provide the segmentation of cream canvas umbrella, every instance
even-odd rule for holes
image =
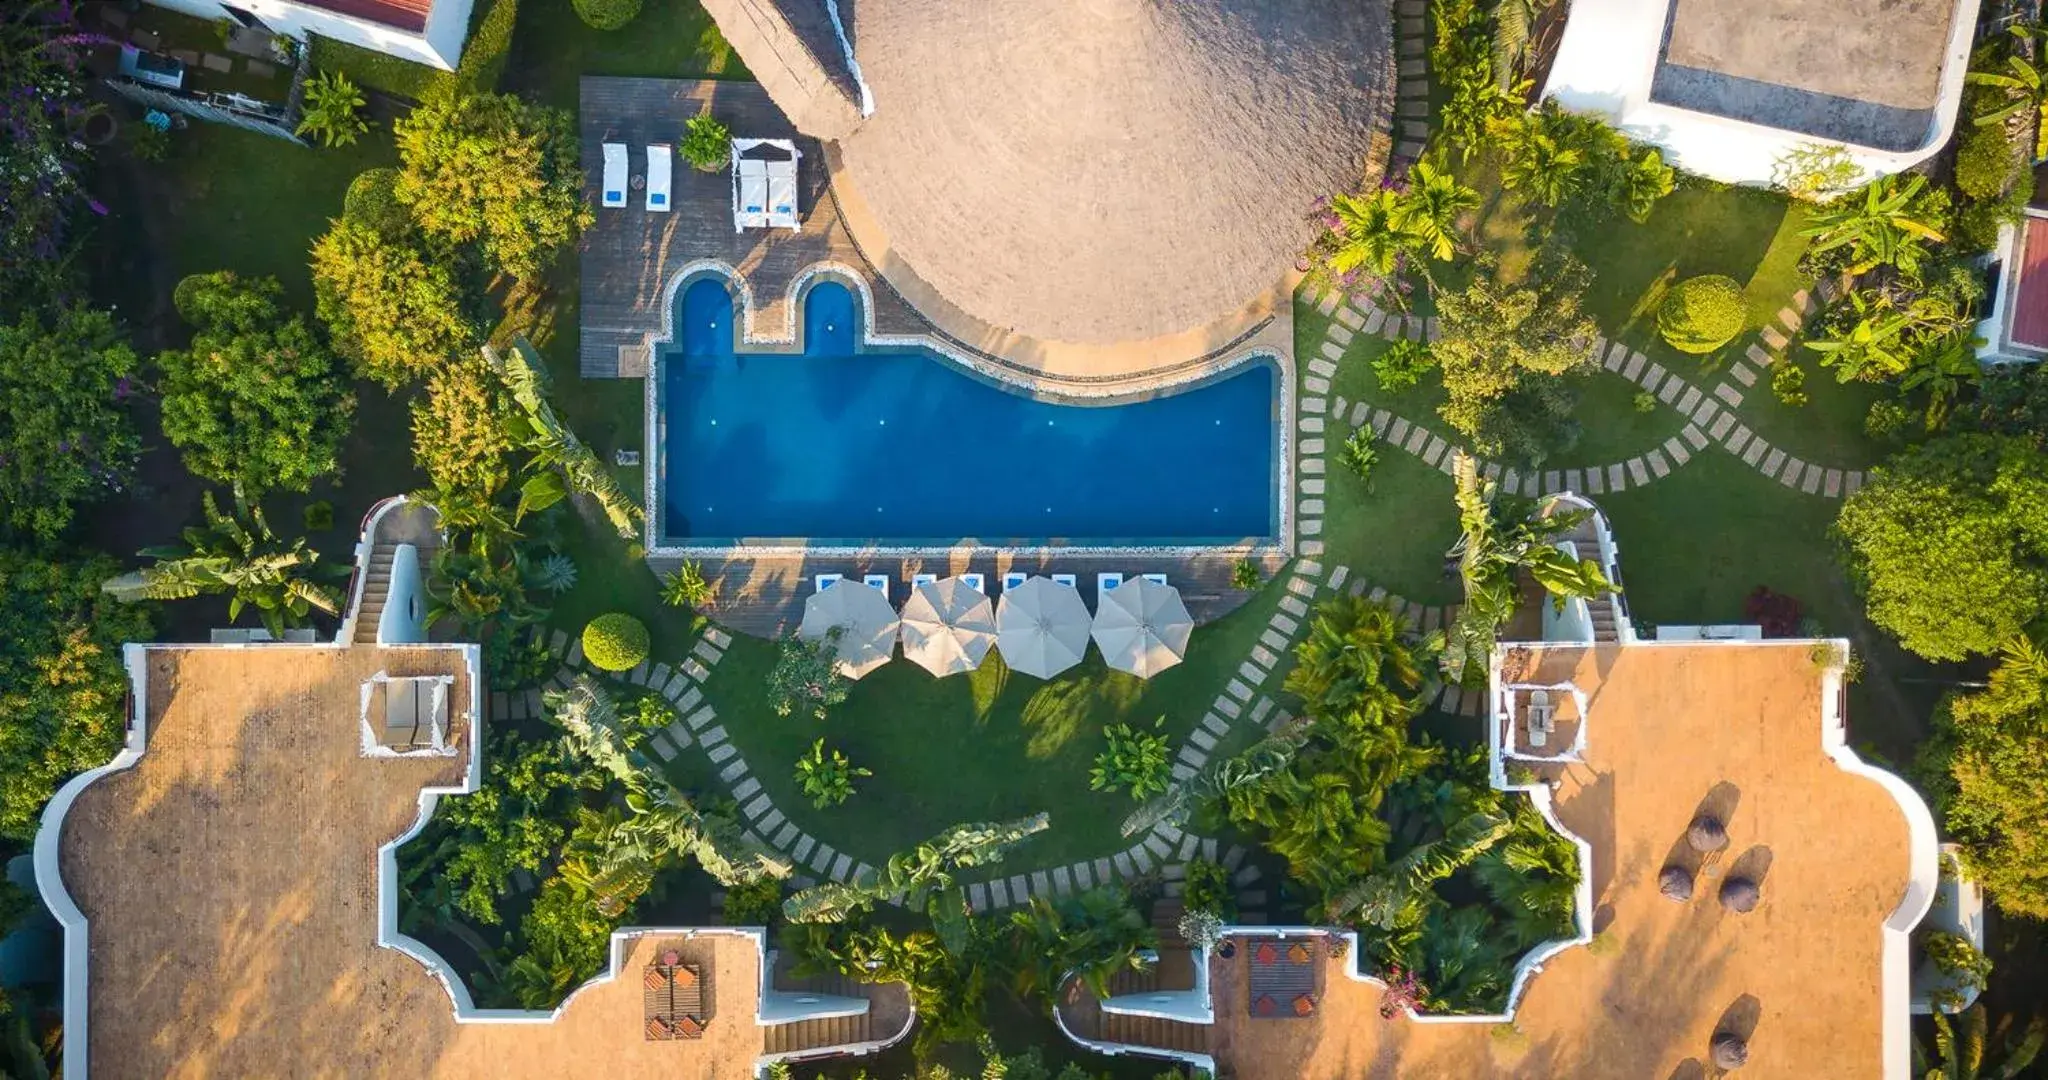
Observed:
[[[902,611],[900,636],[905,657],[941,677],[972,670],[979,665],[996,639],[997,623],[992,605],[985,595],[956,576],[916,585]]]
[[[1147,678],[1182,661],[1194,625],[1176,589],[1139,577],[1099,594],[1092,634],[1109,667]]]
[[[838,669],[849,678],[858,679],[891,659],[898,632],[898,617],[883,593],[861,582],[843,579],[808,597],[799,633],[802,638],[814,640],[826,638],[835,627],[840,632],[837,648]]]
[[[1016,588],[1005,589],[996,613],[997,647],[1007,665],[1014,671],[1048,679],[1081,662],[1089,642],[1090,616],[1076,589],[1035,575]]]

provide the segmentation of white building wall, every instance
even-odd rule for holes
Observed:
[[[444,70],[453,70],[461,57],[474,0],[434,0],[423,33],[416,34],[364,19],[284,0],[242,0],[234,5],[255,15],[271,30],[303,40],[310,32],[371,50]],[[220,0],[148,0],[153,4],[208,20],[228,17]]]
[[[1770,185],[1777,161],[1794,151],[1819,145],[1842,147],[1868,179],[1906,170],[1938,152],[1949,140],[1956,121],[1980,0],[1958,0],[1943,65],[1938,103],[1925,141],[1909,151],[1886,151],[1651,102],[1650,91],[1671,5],[1640,0],[1573,0],[1558,52],[1542,95],[1573,111],[1600,114],[1633,140],[1661,147],[1669,164],[1723,182],[1760,186]]]

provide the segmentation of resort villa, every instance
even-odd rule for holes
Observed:
[[[310,33],[444,70],[453,70],[459,61],[468,35],[473,0],[242,0],[237,4],[220,0],[148,0],[153,4],[207,20],[230,20],[243,30],[303,39]]]

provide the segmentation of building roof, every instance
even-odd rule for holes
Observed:
[[[379,847],[406,833],[420,816],[422,788],[458,786],[472,758],[365,758],[356,729],[360,687],[372,673],[453,675],[457,738],[467,751],[474,736],[472,647],[268,647],[253,648],[153,647],[143,650],[147,749],[132,766],[91,780],[60,820],[61,884],[84,917],[90,944],[88,969],[66,974],[85,987],[87,1034],[71,1048],[98,1077],[300,1076],[547,1077],[606,1075],[698,1078],[751,1076],[766,1039],[757,1020],[762,971],[760,938],[745,932],[646,931],[613,939],[619,978],[587,984],[553,1018],[524,1023],[457,1023],[449,991],[419,960],[379,944]],[[670,947],[704,974],[708,1018],[701,1041],[647,1040],[641,970]]]
[[[1637,1078],[1712,1075],[1707,1052],[1716,1031],[1748,1032],[1750,1073],[1762,1076],[1904,1076],[1907,1020],[1905,932],[1924,914],[1936,878],[1933,821],[1909,787],[1855,762],[1827,721],[1839,681],[1824,677],[1807,642],[1510,647],[1500,681],[1575,685],[1588,696],[1590,731],[1582,764],[1546,766],[1560,823],[1591,845],[1594,924],[1601,948],[1569,947],[1543,963],[1516,1005],[1517,1040],[1497,1039],[1493,1024],[1380,1020],[1381,987],[1350,975],[1352,958],[1326,961],[1323,998],[1311,1019],[1248,1018],[1243,958],[1212,961],[1213,1050],[1220,1068],[1245,1080],[1504,1075]],[[1700,871],[1692,902],[1676,903],[1658,894],[1659,871],[1683,852],[1686,827],[1703,804],[1720,809],[1731,844]],[[1760,879],[1763,902],[1747,916],[1728,913],[1715,901],[1720,882],[1738,872]]]
[[[1944,62],[1958,6],[1954,0],[1749,0],[1735,5],[1717,0],[1670,0],[1670,21],[1651,90],[1654,101],[1825,138],[1894,151],[1912,150],[1926,140],[1940,99]]]
[[[2029,213],[2022,219],[2023,232],[2018,259],[2006,269],[2013,276],[2010,342],[2034,350],[2048,349],[2048,218]]]
[[[356,17],[411,33],[423,33],[434,0],[297,0],[307,6]]]
[[[848,222],[872,261],[909,296],[932,292],[973,321],[1039,341],[1096,345],[1172,336],[1235,317],[1281,282],[1312,236],[1311,203],[1320,196],[1355,188],[1384,163],[1395,82],[1389,6],[1382,0],[1100,0],[1049,4],[1030,0],[864,0],[841,7],[859,70],[872,94],[874,113],[840,141],[835,187],[850,188],[867,213]]]

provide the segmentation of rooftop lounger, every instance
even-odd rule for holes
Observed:
[[[815,576],[815,587],[817,591],[821,592],[842,580],[843,575],[836,573],[820,573]]]
[[[958,575],[962,581],[975,591],[986,594],[986,583],[984,574],[973,572],[966,572]]]
[[[1139,575],[1154,584],[1164,586],[1168,584],[1168,576],[1163,573],[1146,573]]]
[[[670,144],[656,143],[647,145],[648,169],[646,187],[646,210],[656,212],[668,212],[671,208],[671,178],[674,155]]]
[[[796,160],[766,163],[767,205],[771,224],[796,229],[802,227],[797,209],[798,195]]]
[[[1027,574],[1017,571],[1011,571],[1004,574],[1002,580],[1002,587],[1005,592],[1020,587],[1027,579]]]
[[[1055,573],[1050,576],[1055,584],[1064,585],[1070,588],[1077,588],[1077,576],[1071,573]]]
[[[885,597],[890,593],[891,579],[888,574],[868,574],[863,576],[863,583],[883,593]]]
[[[914,588],[923,584],[935,583],[938,579],[937,575],[932,573],[916,573],[912,575],[911,583]]]
[[[1097,574],[1097,592],[1109,591],[1118,587],[1124,582],[1124,574],[1116,572],[1101,572]]]
[[[1554,727],[1554,706],[1550,703],[1548,691],[1538,689],[1531,691],[1527,711],[1527,721],[1529,736],[1529,745],[1533,748],[1546,748],[1547,736]]]
[[[603,162],[601,206],[608,208],[621,208],[626,207],[629,165],[627,145],[619,143],[605,143],[602,147]]]

